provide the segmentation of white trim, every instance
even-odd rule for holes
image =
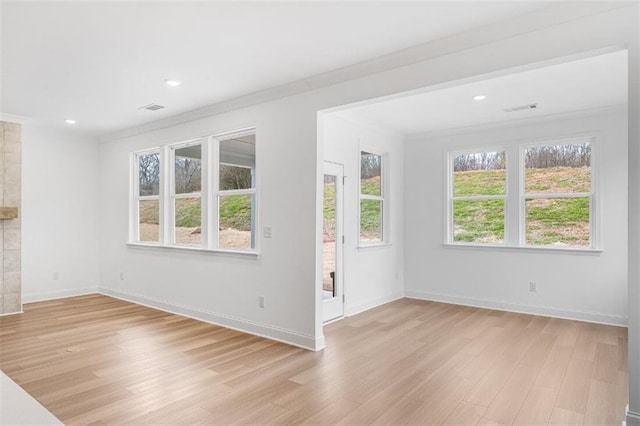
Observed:
[[[167,145],[169,162],[167,171],[169,178],[169,190],[166,198],[169,204],[169,213],[167,222],[170,226],[169,241],[163,241],[163,243],[170,246],[182,247],[207,248],[207,234],[202,231],[203,220],[206,220],[204,205],[208,202],[208,194],[202,190],[206,187],[204,182],[207,176],[204,164],[212,160],[205,157],[205,151],[204,146],[207,142],[207,138],[198,138],[182,142],[175,143]],[[201,150],[200,167],[200,191],[191,193],[176,193],[176,150],[197,146],[199,145]],[[182,243],[176,242],[176,201],[179,199],[187,199],[189,198],[199,198],[201,211],[200,220],[200,225],[201,231],[199,244]]]
[[[167,252],[174,251],[181,251],[194,253],[213,254],[233,257],[252,258],[260,258],[260,252],[254,251],[248,251],[228,249],[222,249],[206,248],[194,245],[165,245],[148,243],[128,242],[126,244],[129,248],[148,250],[155,250]]]
[[[228,253],[241,256],[248,254],[259,255],[260,240],[259,235],[259,189],[260,180],[258,175],[257,134],[256,126],[243,126],[236,130],[226,131],[219,133],[208,132],[208,134],[183,140],[179,142],[169,142],[156,147],[139,150],[130,154],[130,170],[129,235],[127,244],[132,247],[147,248],[164,248],[185,249],[192,252]],[[224,249],[218,247],[219,197],[228,195],[250,195],[254,197],[254,237],[255,247],[249,250]],[[256,138],[256,155],[254,168],[256,176],[255,188],[224,191],[218,190],[219,170],[219,142],[223,140],[241,137],[254,134]],[[196,145],[201,145],[201,192],[175,194],[175,150]],[[197,244],[175,243],[175,200],[187,198],[201,198],[201,242]],[[159,153],[160,163],[160,189],[158,196],[139,196],[139,170],[138,157],[150,153]],[[159,200],[159,242],[139,241],[139,209],[138,204],[140,200]]]
[[[186,317],[246,333],[281,342],[294,346],[313,351],[321,350],[325,345],[323,336],[316,338],[311,335],[273,326],[228,315],[153,299],[138,294],[100,287],[99,293],[111,297],[170,313]]]
[[[599,184],[599,172],[600,166],[597,153],[599,142],[599,133],[594,132],[581,136],[551,138],[546,138],[519,144],[519,168],[518,172],[519,200],[519,244],[524,247],[549,247],[542,245],[527,244],[526,239],[526,199],[552,199],[589,198],[589,248],[596,250],[601,248],[599,239],[600,233],[599,206],[597,202],[600,189]],[[527,149],[549,146],[558,146],[579,144],[580,143],[588,143],[590,147],[590,163],[591,185],[590,192],[584,193],[526,193],[526,171],[525,156]]]
[[[582,248],[571,246],[564,247],[562,246],[541,246],[524,245],[492,244],[480,244],[462,243],[444,243],[443,247],[447,248],[462,249],[481,250],[488,249],[486,250],[520,251],[538,252],[542,253],[557,254],[570,254],[599,255],[604,251],[602,249]]]
[[[372,244],[362,243],[355,248],[360,251],[361,250],[381,249],[388,248],[393,246],[393,244],[389,243],[374,243]]]
[[[24,124],[28,123],[32,120],[30,117],[12,114],[4,113],[0,112],[0,121],[5,122],[20,124]]]
[[[23,304],[37,302],[60,299],[65,298],[89,295],[92,294],[98,294],[98,287],[94,287],[92,288],[83,288],[79,289],[65,290],[50,292],[44,292],[28,294],[23,295],[22,300]]]
[[[628,317],[620,314],[595,312],[539,305],[532,305],[504,300],[481,298],[476,298],[462,297],[454,295],[421,291],[405,290],[405,297],[415,299],[426,300],[445,303],[511,312],[565,319],[601,324],[627,327],[628,321]]]
[[[6,317],[10,316],[24,313],[24,311],[22,310],[13,312],[5,313],[0,314],[0,317]]]
[[[625,422],[624,420],[622,424],[628,426],[640,426],[640,412],[636,412],[632,411],[629,409],[629,405],[627,404],[625,412]]]
[[[374,308],[403,298],[405,292],[401,291],[382,297],[368,300],[364,302],[360,303],[356,305],[345,305],[345,317],[353,316]]]
[[[338,318],[344,317],[345,307],[345,278],[344,250],[345,246],[344,239],[344,165],[339,163],[331,162],[323,162],[323,183],[326,176],[332,176],[336,177],[335,184],[334,209],[335,225],[335,256],[334,297],[327,299],[322,298],[322,315],[323,325]],[[326,207],[323,202],[323,223],[324,221],[324,208]],[[324,266],[324,254],[321,254],[323,264]],[[323,200],[325,188],[323,184]],[[321,253],[325,253],[323,249]],[[322,284],[320,288],[322,291]]]
[[[130,175],[131,181],[129,187],[130,192],[129,213],[129,238],[141,243],[160,244],[162,243],[163,232],[161,227],[163,210],[161,195],[163,192],[163,179],[162,175],[163,167],[162,147],[152,147],[130,153]],[[158,206],[159,238],[157,242],[142,242],[140,239],[140,224],[139,220],[140,204],[141,201],[155,201],[158,200]],[[159,182],[158,194],[141,196],[140,193],[140,178],[139,174],[140,170],[140,157],[152,154],[158,154]]]
[[[358,146],[358,176],[357,225],[357,248],[366,247],[389,245],[391,244],[390,222],[390,199],[389,164],[390,162],[389,153],[374,147],[360,143]],[[382,214],[381,223],[382,230],[381,241],[377,242],[361,242],[361,201],[364,200],[380,201],[382,205],[381,214]],[[380,156],[381,160],[381,168],[380,185],[381,195],[362,194],[361,180],[362,152],[375,155]]]
[[[622,7],[629,7],[633,3],[595,2],[582,4],[578,10],[570,3],[560,3],[503,21],[482,26],[461,33],[431,41],[379,57],[341,68],[294,81],[289,83],[238,97],[160,120],[114,132],[100,137],[102,144],[153,131],[158,130],[275,100],[387,71],[424,62],[466,49],[471,49],[564,23],[577,21],[594,15],[606,13]],[[344,109],[369,102],[394,99],[398,97],[449,87],[511,73],[524,71],[542,66],[556,64],[618,50],[610,47],[574,54],[568,57],[556,58],[536,63],[460,79],[398,94],[382,95],[374,100],[349,104],[339,107]]]
[[[454,211],[453,204],[457,201],[480,201],[503,200],[503,243],[494,245],[500,245],[507,244],[510,240],[511,236],[510,229],[510,219],[508,214],[511,204],[509,180],[509,172],[510,168],[509,164],[511,156],[509,152],[509,147],[505,145],[492,145],[488,146],[455,149],[445,152],[445,171],[446,175],[444,180],[445,184],[445,223],[444,232],[445,244],[459,244],[480,245],[480,243],[473,243],[455,242],[454,217]],[[481,154],[483,153],[504,153],[505,157],[505,194],[499,195],[455,196],[453,184],[454,170],[454,158],[459,155],[476,154]]]

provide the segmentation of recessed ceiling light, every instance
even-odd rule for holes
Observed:
[[[72,124],[76,124],[76,120],[72,119],[65,119],[65,123],[72,125]]]
[[[165,79],[165,84],[169,86],[174,87],[180,86],[181,82],[182,81],[171,79]]]
[[[473,97],[474,100],[479,101],[484,100],[486,99],[486,95],[477,95]]]

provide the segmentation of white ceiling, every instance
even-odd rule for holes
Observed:
[[[606,54],[489,79],[372,104],[347,110],[341,114],[357,115],[362,120],[379,123],[405,134],[414,134],[526,119],[627,104],[627,51]],[[507,113],[503,109],[537,102],[537,108]],[[476,101],[472,98],[477,95],[486,95],[486,100]]]
[[[0,113],[29,117],[38,124],[62,126],[65,118],[75,118],[77,132],[99,135],[146,123],[342,67],[546,7],[544,2],[433,1],[417,2],[265,2],[22,2],[1,0],[1,72]],[[150,103],[165,105],[166,109],[156,112],[140,111],[136,108]],[[162,84],[166,78],[181,79],[183,85],[173,89]]]

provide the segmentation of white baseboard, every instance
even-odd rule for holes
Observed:
[[[19,311],[6,313],[0,314],[0,317],[7,317],[13,315],[21,314],[25,312],[22,310]]]
[[[357,305],[345,305],[345,316],[352,316],[371,309],[390,302],[400,299],[404,297],[404,292],[397,292],[387,296],[366,301]]]
[[[187,317],[228,328],[289,344],[294,346],[313,351],[317,351],[323,349],[325,345],[324,336],[317,338],[290,330],[274,327],[269,325],[227,315],[179,305],[149,298],[145,296],[122,291],[104,288],[100,288],[99,293],[126,301],[138,304],[171,313]]]
[[[28,303],[52,300],[64,298],[94,294],[98,294],[98,288],[80,288],[82,289],[77,289],[49,292],[34,293],[30,294],[23,294],[22,299],[23,304]]]
[[[628,321],[628,317],[624,315],[564,309],[546,306],[531,305],[508,301],[492,299],[460,297],[460,296],[428,292],[409,290],[405,290],[405,297],[409,298],[425,300],[491,309],[512,312],[544,316],[602,324],[627,327]]]

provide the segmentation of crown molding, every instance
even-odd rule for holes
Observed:
[[[554,4],[520,16],[482,26],[451,36],[439,39],[404,49],[376,58],[281,85],[223,101],[201,108],[156,121],[110,133],[99,137],[100,142],[106,143],[170,127],[294,95],[364,77],[423,62],[449,54],[469,49],[591,16],[634,5],[633,2],[563,2]]]
[[[0,121],[13,123],[22,124],[28,123],[31,119],[31,118],[24,116],[17,115],[0,112]]]

